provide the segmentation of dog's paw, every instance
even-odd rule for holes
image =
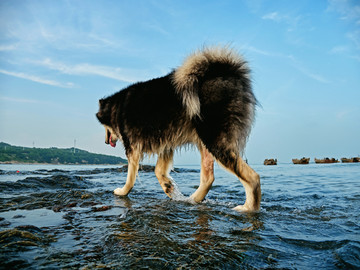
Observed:
[[[252,212],[256,212],[260,210],[258,209],[256,209],[252,207],[249,207],[245,205],[240,205],[233,208],[233,210],[240,212],[248,212],[246,213]]]
[[[114,190],[114,194],[120,196],[125,196],[129,193],[127,192],[122,188],[118,188]]]
[[[198,199],[195,193],[193,194],[188,198],[188,202],[192,203],[193,204],[201,203],[202,200]]]

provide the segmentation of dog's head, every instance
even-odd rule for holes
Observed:
[[[99,110],[96,116],[99,121],[105,128],[105,143],[108,144],[115,148],[117,140],[119,139],[112,125],[112,118],[114,107],[110,104],[108,100],[104,99],[100,99],[99,102]]]

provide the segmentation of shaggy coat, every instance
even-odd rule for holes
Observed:
[[[245,60],[233,50],[226,48],[207,48],[189,56],[180,67],[165,76],[147,81],[136,83],[106,98],[99,101],[100,107],[97,118],[105,127],[106,131],[105,142],[115,147],[117,139],[122,141],[130,164],[134,163],[132,172],[129,165],[129,174],[136,173],[138,161],[146,154],[159,154],[159,159],[156,171],[158,178],[163,178],[160,174],[164,172],[165,178],[159,180],[166,194],[171,198],[174,191],[174,184],[168,173],[174,150],[179,147],[188,144],[193,144],[199,148],[202,158],[201,184],[198,190],[199,195],[195,192],[193,196],[194,201],[201,201],[211,186],[213,179],[213,160],[215,159],[226,168],[238,176],[244,185],[247,195],[247,200],[244,206],[237,209],[248,211],[258,210],[260,205],[260,181],[258,175],[244,163],[240,156],[243,150],[251,128],[254,117],[255,107],[257,102],[251,87],[250,70]],[[130,190],[118,189],[118,195],[125,195],[130,191],[135,180],[128,176],[127,186]],[[199,190],[203,186],[202,191]]]

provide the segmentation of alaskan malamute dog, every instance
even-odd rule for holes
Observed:
[[[201,202],[209,191],[214,180],[213,164],[215,160],[238,177],[245,188],[246,196],[245,204],[233,208],[239,211],[256,211],[260,209],[261,194],[260,179],[259,175],[246,164],[240,155],[243,150],[253,122],[255,107],[257,102],[251,87],[250,71],[246,61],[233,50],[227,47],[204,48],[187,57],[182,65],[165,76],[147,81],[136,83],[110,96],[99,101],[99,111],[96,115],[101,124],[105,126],[105,143],[115,147],[118,140],[123,142],[128,160],[128,171],[126,183],[123,187],[114,190],[114,194],[124,196],[130,192],[134,185],[139,163],[144,154],[158,154],[158,159],[155,169],[155,173],[164,191],[170,198],[177,192],[175,184],[169,174],[172,164],[174,149],[189,144],[195,145],[201,153],[201,161],[200,184],[197,190],[191,195],[190,200],[194,202]]]

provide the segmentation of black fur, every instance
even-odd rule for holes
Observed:
[[[133,145],[139,145],[141,153],[155,153],[160,154],[167,151],[171,151],[180,146],[188,143],[196,145],[202,143],[214,157],[224,164],[235,164],[236,159],[244,147],[252,123],[256,99],[252,91],[248,68],[245,61],[230,61],[215,58],[207,62],[205,67],[201,66],[202,73],[196,76],[189,87],[191,92],[200,102],[200,115],[190,116],[186,113],[186,107],[177,87],[174,77],[176,70],[163,77],[134,84],[100,101],[100,109],[96,116],[102,124],[109,126],[118,133],[118,137],[122,139],[127,155],[131,153]],[[179,136],[184,138],[179,140]]]

